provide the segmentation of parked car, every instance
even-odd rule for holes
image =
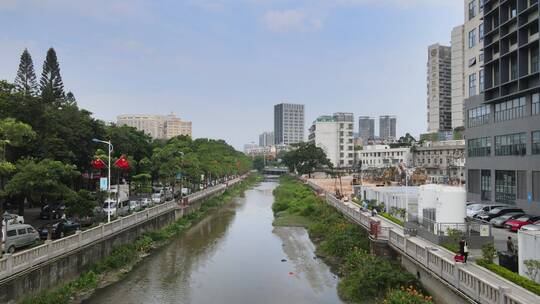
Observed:
[[[31,226],[26,224],[15,224],[9,225],[7,227],[6,239],[2,238],[3,230],[0,232],[0,236],[2,240],[2,244],[1,248],[2,252],[14,253],[16,249],[27,246],[32,245],[39,241],[39,235],[37,231]]]
[[[494,227],[502,228],[507,221],[513,219],[520,217],[524,215],[524,213],[518,212],[511,212],[495,218],[491,219],[490,222]]]
[[[24,224],[24,217],[20,215],[15,214],[11,214],[6,212],[6,213],[3,214],[3,221],[8,223],[9,224]]]
[[[501,204],[486,204],[480,203],[478,204],[472,204],[468,206],[467,207],[467,216],[473,218],[478,218],[479,215],[490,211],[495,208],[503,207],[507,207],[509,205]]]
[[[507,221],[504,226],[506,228],[513,232],[517,232],[521,227],[526,225],[535,223],[535,222],[540,220],[540,216],[525,215],[518,218]]]
[[[111,217],[113,217],[117,215],[117,205],[116,200],[112,199],[106,199],[103,204],[102,209],[103,213],[107,216],[109,213]]]
[[[141,210],[141,202],[137,200],[133,200],[129,201],[130,212],[136,212],[140,210]]]
[[[150,198],[143,198],[139,200],[141,201],[140,202],[141,208],[146,208],[151,206],[152,204],[152,202]]]
[[[49,233],[49,229],[51,229],[51,239],[58,239],[63,237],[69,233],[77,230],[81,227],[80,223],[68,219],[64,219],[54,224],[49,226],[44,226],[39,229],[39,235],[42,240],[47,239]]]
[[[152,202],[156,204],[160,204],[162,203],[164,198],[161,194],[162,193],[153,193],[152,196]]]
[[[530,224],[522,226],[521,229],[523,231],[540,231],[540,221],[538,221],[533,224]]]
[[[500,207],[492,209],[488,212],[477,215],[477,218],[481,220],[489,222],[492,219],[508,213],[515,212],[520,212],[525,213],[522,209],[514,207]]]
[[[60,219],[64,213],[65,207],[64,205],[55,205],[45,204],[41,209],[40,214],[40,218],[45,220],[56,219]]]
[[[116,215],[119,216],[125,216],[129,214],[131,209],[130,205],[130,201],[126,199],[126,200],[119,201],[117,204],[116,211]]]

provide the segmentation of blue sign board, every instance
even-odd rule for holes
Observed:
[[[176,175],[176,179],[179,180],[182,178],[182,173],[177,173]]]
[[[532,193],[530,192],[528,192],[528,203],[531,204],[532,202]]]
[[[104,191],[108,189],[108,178],[104,177],[101,177],[100,180],[100,190],[104,190]]]

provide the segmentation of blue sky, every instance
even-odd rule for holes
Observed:
[[[77,96],[79,105],[93,112],[96,117],[112,122],[118,114],[139,113],[167,114],[173,111],[182,118],[193,121],[194,137],[223,138],[240,149],[244,143],[256,141],[260,132],[273,129],[273,105],[282,102],[302,103],[306,105],[306,129],[317,116],[337,112],[352,112],[356,115],[398,115],[398,133],[411,132],[416,135],[426,130],[426,73],[427,45],[438,42],[449,45],[451,28],[463,22],[463,1],[459,0],[97,0],[87,1],[65,0],[0,0],[0,72],[0,79],[14,80],[20,54],[25,47],[30,50],[38,76],[48,47],[55,47],[59,58],[65,87]]]

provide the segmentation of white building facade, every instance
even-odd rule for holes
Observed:
[[[125,125],[136,128],[137,130],[142,131],[154,139],[169,139],[181,135],[192,136],[192,123],[189,121],[184,121],[172,114],[168,115],[158,115],[136,114],[117,115],[117,125],[121,126]]]
[[[335,113],[331,116],[321,116],[315,120],[309,130],[310,132],[308,139],[308,141],[323,149],[329,159],[335,167],[351,167],[354,163],[354,144],[353,140],[354,118],[352,113]]]
[[[363,168],[382,168],[396,166],[401,162],[407,167],[411,165],[412,155],[409,147],[392,148],[387,145],[368,145],[363,148],[363,150],[357,151],[358,155],[358,159],[361,163]]]

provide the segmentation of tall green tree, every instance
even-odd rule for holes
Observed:
[[[293,150],[289,151],[284,154],[282,159],[284,163],[289,169],[292,172],[297,172],[300,174],[308,174],[311,178],[311,174],[317,169],[324,167],[332,167],[332,165],[325,153],[321,148],[317,147],[312,143],[300,143],[293,146]]]
[[[53,103],[58,102],[65,97],[64,87],[60,72],[60,68],[56,53],[54,49],[50,48],[47,52],[46,58],[43,65],[43,69],[40,81],[40,86],[41,96],[44,102]]]
[[[5,186],[5,190],[8,196],[19,202],[19,214],[23,215],[23,204],[25,197],[32,203],[37,203],[41,204],[48,203],[58,203],[74,199],[76,192],[72,190],[74,181],[81,173],[77,171],[75,166],[48,159],[44,159],[40,161],[36,161],[31,159],[20,160],[17,164],[17,172],[9,181]]]
[[[36,75],[34,69],[32,58],[30,54],[25,48],[20,58],[20,62],[16,77],[14,83],[16,87],[16,90],[26,96],[33,96],[37,93],[38,89]]]

